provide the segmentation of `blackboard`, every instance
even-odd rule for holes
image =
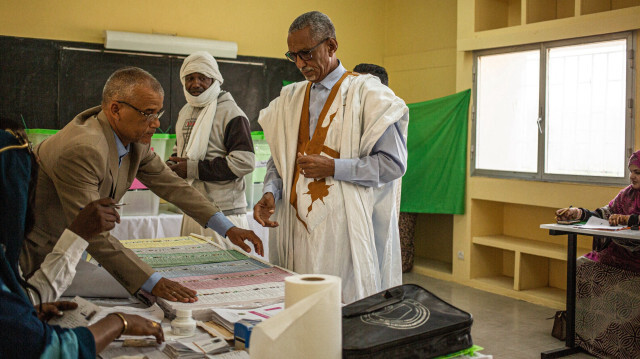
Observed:
[[[159,80],[165,92],[164,106],[166,113],[161,119],[161,129],[170,133],[175,133],[174,127],[179,111],[186,102],[179,78],[179,72],[184,56],[136,53],[106,50],[99,44],[45,40],[0,36],[0,82],[0,116],[18,120],[24,119],[28,128],[60,129],[83,110],[100,104],[102,89],[107,78],[116,69],[126,66],[136,66],[147,70]],[[283,81],[302,81],[303,77],[292,63],[287,60],[261,57],[238,56],[237,60],[218,58],[221,73],[225,81],[221,88],[230,92],[249,118],[252,130],[260,130],[257,120],[260,110],[279,94]]]

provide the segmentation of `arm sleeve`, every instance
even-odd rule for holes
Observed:
[[[0,336],[0,358],[37,358],[42,357],[47,358],[51,357],[60,358],[96,358],[94,337],[86,327],[67,329],[49,325],[39,320],[33,306],[27,302],[25,297],[9,290],[4,281],[0,279],[0,327],[12,332]]]
[[[388,127],[373,147],[370,155],[362,158],[346,159],[335,159],[335,179],[354,183],[360,185],[370,187],[379,187],[396,179],[402,177],[406,170],[407,152],[406,143],[396,123]],[[404,116],[408,116],[407,112]]]
[[[249,122],[246,118],[240,116],[231,120],[226,126],[224,136],[224,145],[227,150],[227,155],[208,160],[197,161],[198,174],[198,178],[203,181],[214,181],[233,180],[248,174],[254,170],[255,166],[255,157]]]
[[[48,254],[38,270],[29,278],[28,283],[34,286],[39,291],[42,302],[51,302],[56,301],[69,286],[74,278],[76,271],[76,267],[84,251],[88,247],[88,242],[68,229],[66,229],[54,247],[52,252]],[[38,298],[29,288],[31,298]]]
[[[266,173],[264,181],[263,194],[270,192],[273,194],[276,201],[282,198],[282,189],[283,187],[282,180],[273,161],[272,157],[270,157],[267,163]]]

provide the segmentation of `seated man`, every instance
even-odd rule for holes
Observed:
[[[262,242],[253,232],[236,227],[226,219],[218,207],[211,203],[185,181],[172,172],[150,148],[151,137],[160,124],[159,118],[163,113],[164,92],[159,82],[150,73],[138,68],[123,68],[113,73],[105,84],[101,105],[84,111],[57,133],[40,144],[36,149],[40,162],[36,195],[35,223],[33,231],[27,235],[20,262],[23,272],[28,276],[39,268],[46,255],[51,252],[60,235],[77,214],[79,210],[98,198],[109,197],[117,201],[125,194],[133,180],[137,178],[159,196],[175,204],[200,224],[209,226],[221,235],[227,235],[231,242],[248,251],[249,247],[243,240],[248,239],[254,244],[257,253],[262,254]],[[172,301],[195,302],[196,292],[161,276],[106,231],[88,245],[87,251],[115,278],[132,294],[141,289]]]

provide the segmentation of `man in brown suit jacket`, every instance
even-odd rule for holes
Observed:
[[[160,157],[150,150],[151,137],[160,124],[159,118],[163,113],[164,92],[159,82],[150,73],[138,68],[124,68],[113,73],[104,86],[101,106],[89,109],[81,113],[55,135],[47,139],[35,149],[40,159],[35,208],[36,216],[34,230],[26,237],[20,262],[23,272],[28,275],[38,269],[44,258],[52,249],[63,230],[71,223],[81,209],[89,203],[100,198],[110,197],[119,202],[135,177],[162,198],[176,205],[202,225],[210,227],[244,249],[250,251],[245,239],[253,243],[258,253],[262,254],[262,242],[253,232],[233,226],[216,205],[212,203],[166,166]],[[155,295],[174,301],[193,302],[197,300],[196,292],[162,276],[141,260],[130,250],[123,247],[119,240],[106,232],[91,240],[87,250],[98,262],[133,295],[141,288]]]

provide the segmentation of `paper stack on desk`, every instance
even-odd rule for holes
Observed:
[[[230,332],[234,332],[234,324],[243,319],[262,321],[268,319],[284,309],[284,303],[278,303],[278,304],[252,309],[232,309],[218,308],[212,309],[213,316],[211,320],[221,325]]]
[[[284,279],[293,273],[248,256],[237,249],[223,249],[214,243],[205,239],[190,236],[171,238],[121,241],[123,245],[131,250],[160,274],[198,292],[198,301],[194,303],[180,303],[158,298],[157,302],[169,318],[173,318],[178,309],[191,309],[194,320],[207,321],[211,319],[211,308],[223,308],[246,309],[270,305],[284,301]]]
[[[231,347],[222,338],[213,338],[208,334],[201,334],[198,335],[173,341],[167,342],[163,351],[169,358],[173,359],[182,358],[186,359],[193,358],[207,358],[207,355],[217,354],[230,351]]]

